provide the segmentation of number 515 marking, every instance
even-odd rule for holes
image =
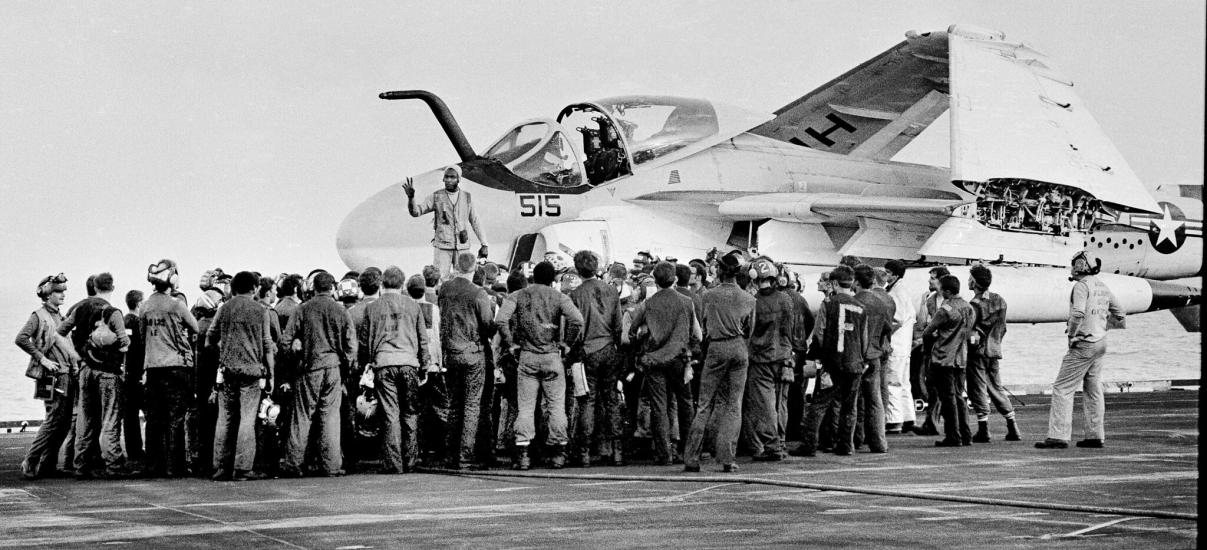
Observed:
[[[520,214],[523,217],[558,217],[561,213],[561,208],[559,203],[560,195],[552,194],[519,194]]]

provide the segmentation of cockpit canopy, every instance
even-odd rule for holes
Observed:
[[[716,134],[719,128],[716,112],[710,103],[703,100],[663,96],[621,96],[601,100],[596,103],[619,127],[635,164],[641,164],[668,154]]]
[[[585,185],[598,185],[632,173],[633,168],[716,136],[720,130],[717,112],[711,103],[703,100],[665,96],[619,96],[593,102],[574,104],[563,109],[555,120],[541,119],[524,122],[509,131],[486,151],[484,156],[496,159],[517,175],[540,186],[571,188]]]

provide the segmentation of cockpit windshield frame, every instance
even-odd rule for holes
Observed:
[[[539,186],[553,190],[564,191],[587,185],[583,177],[584,170],[582,160],[575,149],[570,144],[570,137],[563,126],[555,121],[544,118],[527,120],[515,125],[489,147],[484,155],[499,161],[516,175]],[[545,159],[536,158],[538,154],[548,154],[551,142],[556,139],[560,140],[558,151],[561,161],[557,170],[541,170],[541,168],[553,168],[554,164]],[[541,137],[535,141],[529,140],[519,144],[516,139],[528,127],[543,127]],[[504,145],[510,139],[512,143]]]

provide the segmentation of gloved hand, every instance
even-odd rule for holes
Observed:
[[[478,257],[481,258],[487,258],[488,256],[488,247],[486,244],[482,244],[478,252]]]
[[[258,381],[258,385],[259,389],[263,390],[266,388],[267,384],[267,380],[261,377]]]
[[[413,186],[413,178],[408,177],[402,185],[402,188],[407,197],[409,201],[414,199],[415,192]]]
[[[791,365],[786,365],[781,367],[781,372],[780,377],[781,381],[786,383],[790,383],[794,382],[795,376],[794,369]]]
[[[689,366],[684,368],[684,373],[683,378],[685,386],[686,385],[690,384],[694,377],[694,373],[693,369]]]

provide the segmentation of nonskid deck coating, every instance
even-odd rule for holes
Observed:
[[[23,481],[17,468],[29,434],[0,437],[0,546],[94,547],[102,543],[174,548],[233,547],[329,548],[462,547],[710,547],[835,545],[857,547],[966,547],[990,543],[999,547],[1071,546],[1084,548],[1195,547],[1197,522],[1114,514],[1080,513],[734,483],[714,465],[705,465],[702,473],[717,476],[708,482],[647,482],[412,474],[400,476],[356,475],[343,478],[220,483],[201,480]],[[1021,501],[1197,514],[1199,392],[1195,390],[1107,395],[1107,448],[1039,451],[1031,443],[1044,437],[1048,398],[1029,395],[1017,409],[1024,442],[1003,443],[1004,421],[992,416],[993,443],[958,449],[933,449],[931,437],[891,436],[889,454],[795,458],[775,464],[741,462],[741,476],[940,495],[964,495]],[[620,468],[566,469],[560,473],[682,476],[681,467],[637,465]],[[1080,438],[1081,412],[1076,410],[1074,438]]]

